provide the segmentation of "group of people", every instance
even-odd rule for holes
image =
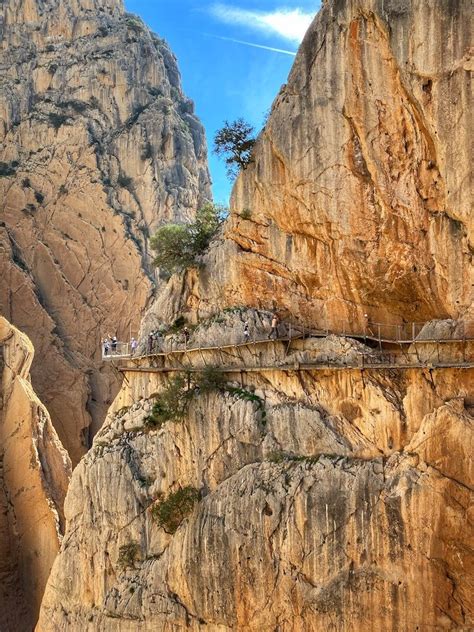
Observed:
[[[103,350],[103,355],[106,356],[116,355],[120,351],[118,348],[119,343],[116,335],[112,336],[108,335],[102,342]],[[138,346],[138,342],[133,336],[130,341],[130,354],[133,355],[135,354]]]
[[[163,333],[157,329],[152,331],[148,335],[146,345],[146,352],[148,356],[159,351],[163,341]],[[118,340],[116,335],[112,336],[108,335],[103,341],[103,356],[116,355],[120,352]],[[278,328],[280,321],[275,311],[272,315],[270,329],[268,339],[278,339]],[[250,342],[250,325],[248,320],[244,320],[244,324],[243,333],[245,342]],[[183,344],[188,345],[191,335],[190,329],[186,325],[182,330]],[[139,343],[133,336],[130,341],[130,355],[135,356]]]
[[[154,330],[148,334],[147,341],[147,346],[146,350],[148,356],[159,350],[160,343],[162,342],[162,333],[158,330]]]
[[[112,336],[108,335],[103,341],[103,352],[104,356],[113,355],[115,355],[117,351],[117,347],[118,341],[116,335]]]

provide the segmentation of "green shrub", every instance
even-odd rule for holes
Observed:
[[[264,400],[253,392],[243,388],[237,387],[227,386],[226,390],[238,399],[255,403],[260,412],[261,416],[261,421],[265,426],[266,420],[266,413],[265,404]]]
[[[187,411],[189,400],[192,393],[187,390],[185,380],[182,376],[177,376],[172,379],[164,390],[158,395],[150,414],[144,420],[144,427],[150,429],[160,429],[167,421],[181,421],[184,417]]]
[[[139,557],[140,549],[138,543],[134,542],[130,542],[130,543],[123,545],[119,548],[119,555],[117,561],[118,565],[123,569],[133,567],[135,563]]]
[[[202,371],[196,374],[195,375],[193,381],[196,388],[202,393],[210,392],[216,390],[222,391],[227,389],[225,377],[223,373],[218,371],[216,367],[207,367]]]
[[[153,86],[148,89],[149,94],[154,97],[164,96],[163,90],[161,87],[157,86]]]
[[[29,178],[24,178],[22,181],[22,187],[25,188],[30,188],[31,186],[31,182]]]
[[[217,233],[224,216],[222,208],[211,204],[207,204],[198,210],[195,221],[189,224],[170,224],[160,227],[151,240],[151,248],[157,252],[154,261],[154,265],[170,275],[176,272],[181,272],[196,265],[197,257],[206,251],[212,239]]]
[[[274,451],[267,455],[267,460],[272,463],[279,464],[287,460],[287,457],[285,453],[281,451]]]
[[[35,191],[35,197],[36,201],[40,204],[42,204],[44,200],[44,196],[41,192],[37,191]]]
[[[125,16],[125,23],[128,28],[137,34],[142,32],[145,27],[143,23],[139,18],[132,14],[127,13]]]
[[[152,517],[159,526],[166,532],[170,534],[174,534],[185,518],[189,516],[193,509],[195,504],[199,499],[199,491],[193,487],[187,486],[173,493],[170,493],[166,499],[159,501],[152,507],[151,512]]]
[[[244,219],[248,220],[251,218],[252,212],[250,208],[244,208],[240,214],[240,216]]]

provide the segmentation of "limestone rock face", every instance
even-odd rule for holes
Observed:
[[[52,425],[47,410],[37,397],[30,383],[29,372],[33,356],[33,347],[27,337],[12,326],[4,318],[0,318],[0,369],[2,377],[0,397],[1,404],[0,421],[0,629],[5,632],[32,629],[36,620],[45,585],[60,543],[64,528],[63,504],[71,472],[71,461],[62,446]]]
[[[195,393],[184,421],[166,423],[158,430],[143,425],[166,380],[158,374],[128,373],[121,391],[91,449],[74,472],[65,507],[68,530],[45,592],[38,630],[283,630],[381,630],[468,629],[474,625],[472,548],[465,531],[473,501],[471,452],[473,447],[472,392],[472,371],[391,371],[387,373],[368,371],[303,373],[279,371],[247,374],[243,386],[235,374],[228,377],[235,389]],[[153,511],[169,494],[187,486],[200,490],[201,498],[173,535],[158,525]],[[124,550],[134,553],[124,564]]]
[[[470,81],[470,2],[466,0],[334,0],[326,2],[304,39],[286,85],[280,91],[254,152],[253,163],[238,177],[232,199],[232,212],[223,243],[211,252],[207,274],[189,278],[189,308],[205,314],[219,307],[240,304],[270,309],[273,305],[313,326],[327,324],[337,329],[343,320],[360,329],[364,315],[377,322],[425,321],[434,318],[472,318],[472,262],[473,224],[471,208]]]
[[[474,555],[472,537],[473,475],[472,466],[474,378],[472,369],[364,369],[315,371],[281,368],[275,359],[291,358],[296,364],[310,353],[341,361],[363,351],[362,344],[333,335],[322,341],[274,342],[262,353],[255,347],[197,353],[208,366],[241,361],[268,369],[227,373],[225,386],[194,390],[183,419],[158,424],[155,405],[169,378],[150,370],[159,359],[136,359],[138,372],[130,371],[93,446],[74,473],[65,505],[67,533],[46,588],[38,626],[40,632],[61,630],[154,631],[201,630],[263,632],[467,630],[474,628]],[[255,150],[254,163],[239,177],[233,194],[231,218],[198,269],[170,280],[144,319],[143,333],[182,314],[197,326],[192,338],[196,343],[233,344],[242,341],[244,317],[258,333],[268,331],[270,307],[308,327],[326,326],[337,332],[341,320],[360,331],[364,316],[393,324],[437,319],[422,329],[419,355],[428,360],[434,352],[429,340],[435,333],[460,331],[472,313],[471,276],[472,219],[468,207],[467,72],[468,3],[463,0],[327,0],[308,33]],[[173,494],[188,487],[199,491],[199,499],[185,512]],[[182,364],[196,369],[192,354],[184,355]],[[461,356],[456,342],[449,345],[454,358]]]
[[[75,463],[89,446],[89,435],[98,429],[120,384],[116,375],[100,368],[100,337],[109,334],[125,339],[136,333],[153,284],[149,263],[148,242],[150,233],[164,220],[189,218],[210,193],[204,130],[193,112],[193,103],[183,95],[176,60],[164,41],[153,35],[139,19],[124,12],[121,0],[19,0],[6,0],[0,10],[0,66],[3,80],[0,95],[0,266],[0,312],[30,336],[37,352],[32,368],[33,384],[51,413],[54,425]]]

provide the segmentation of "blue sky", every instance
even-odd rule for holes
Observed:
[[[215,202],[227,204],[232,185],[225,174],[225,166],[212,152],[212,139],[225,120],[233,120],[241,116],[260,130],[265,116],[281,85],[285,83],[297,49],[307,27],[320,7],[320,0],[231,0],[224,2],[189,0],[125,0],[127,10],[139,15],[153,31],[168,41],[173,51],[177,55],[185,92],[196,103],[196,111],[205,126],[208,139],[210,166]]]

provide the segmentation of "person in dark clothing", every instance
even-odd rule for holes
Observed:
[[[114,335],[111,342],[112,354],[116,354],[117,350],[117,337]]]
[[[148,335],[147,342],[147,355],[151,355],[153,350],[153,334],[152,332]]]
[[[190,338],[190,333],[188,328],[184,326],[183,333],[184,340],[186,347],[188,343]]]
[[[249,324],[248,321],[245,321],[244,324],[244,339],[246,343],[249,342],[250,336],[249,328]]]

